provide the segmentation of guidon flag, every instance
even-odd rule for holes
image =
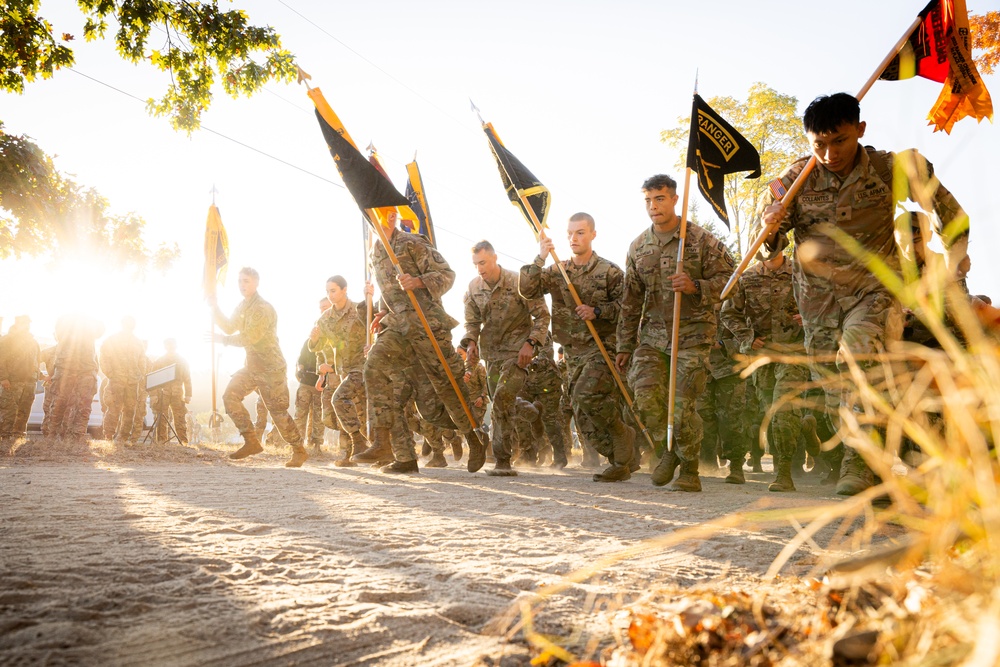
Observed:
[[[689,142],[686,166],[696,172],[700,192],[712,206],[716,213],[728,228],[729,222],[724,193],[724,176],[731,173],[751,171],[745,178],[757,178],[761,176],[760,157],[757,149],[713,109],[695,92],[692,109]]]
[[[943,130],[948,134],[956,122],[967,116],[975,117],[979,121],[985,118],[992,120],[993,112],[992,100],[971,56],[969,25],[965,0],[931,0],[918,15],[919,22],[902,48],[880,75],[881,80],[902,80],[918,76],[944,84],[938,98],[927,117],[934,131]]]
[[[502,143],[491,123],[483,123],[483,128],[488,140],[507,195],[511,202],[519,208],[536,235],[540,234],[545,226],[551,200],[550,192]],[[530,208],[530,212],[524,205],[525,200]]]
[[[228,237],[222,222],[220,211],[213,203],[209,209],[206,225],[204,245],[204,252],[205,260],[203,278],[203,287],[206,298],[215,296],[217,292],[217,285],[224,283],[227,271],[229,251]]]

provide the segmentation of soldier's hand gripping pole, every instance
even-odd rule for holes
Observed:
[[[860,101],[907,42],[912,32],[919,27],[923,20],[922,16],[918,15],[855,96]],[[730,278],[721,294],[721,299],[725,299],[734,287],[740,276],[745,270],[767,237],[776,229],[778,225],[766,226],[748,249],[739,265]],[[787,206],[798,193],[808,176],[815,167],[816,163],[816,157],[812,156],[780,201]]]
[[[447,363],[439,344],[434,335],[414,292],[406,288],[406,292],[440,362],[452,386],[473,429],[479,428],[479,424],[474,417],[463,395],[455,377]],[[399,274],[403,273],[397,257],[391,246],[388,238],[382,225],[372,221],[372,226],[376,231],[394,267]],[[370,221],[373,216],[369,215]]]

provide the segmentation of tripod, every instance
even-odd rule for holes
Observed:
[[[164,405],[163,392],[163,386],[157,390],[157,407],[154,420],[150,429],[144,439],[142,444],[144,444],[151,439],[158,445],[170,443],[174,439],[179,444],[183,444],[180,439],[168,415],[169,406]],[[158,436],[159,428],[161,424],[165,425],[168,433],[168,437],[161,441]]]

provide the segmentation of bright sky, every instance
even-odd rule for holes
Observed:
[[[583,209],[596,217],[598,253],[622,265],[628,243],[648,225],[639,185],[652,173],[676,173],[677,152],[659,143],[659,132],[689,113],[696,70],[703,98],[725,95],[741,98],[758,80],[799,99],[800,112],[815,95],[858,90],[924,5],[926,0],[843,0],[836,5],[772,1],[618,2],[512,0],[501,5],[462,1],[321,2],[317,0],[235,0],[255,24],[271,24],[325,95],[361,148],[373,140],[399,190],[405,183],[404,167],[416,150],[443,253],[459,276],[445,303],[450,313],[462,320],[461,297],[474,274],[468,247],[485,237],[501,252],[501,264],[515,270],[538,252],[530,230],[507,198],[468,98],[472,98],[508,146],[553,192],[550,219],[560,256],[569,254],[561,232],[568,216]],[[359,301],[364,277],[360,215],[338,177],[302,86],[271,85],[255,98],[232,100],[221,92],[203,119],[204,129],[187,138],[146,113],[141,99],[160,96],[168,79],[151,68],[120,61],[111,42],[84,43],[83,18],[73,3],[42,0],[41,11],[58,33],[75,33],[76,69],[29,85],[24,96],[0,94],[6,132],[29,135],[82,185],[93,187],[109,199],[115,212],[135,211],[148,221],[147,240],[178,242],[183,256],[170,272],[138,282],[89,263],[62,267],[45,261],[5,261],[0,267],[4,331],[17,313],[31,313],[36,335],[49,337],[58,314],[86,307],[114,332],[122,315],[133,313],[153,355],[162,352],[162,338],[175,336],[194,369],[209,367],[210,355],[202,337],[210,319],[200,291],[204,226],[213,186],[231,244],[231,272],[219,300],[227,313],[237,304],[236,271],[247,264],[261,271],[260,293],[278,309],[280,339],[291,366],[312,324],[327,276],[338,273],[347,277],[350,297]],[[888,151],[916,147],[934,163],[936,172],[972,217],[971,291],[1000,297],[1000,267],[991,250],[1000,246],[1000,229],[992,189],[997,187],[998,126],[965,119],[949,135],[933,134],[924,121],[941,85],[913,78],[903,82],[877,82],[862,103],[862,117],[869,122],[865,142]],[[243,351],[230,348],[221,356],[222,380],[242,365]],[[1000,79],[990,75],[986,82],[1000,105]],[[994,8],[985,0],[968,0],[972,12]]]

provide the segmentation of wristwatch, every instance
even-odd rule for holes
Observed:
[[[538,348],[540,344],[539,343],[539,342],[529,337],[526,342],[534,348]]]
[[[593,309],[594,317],[598,319],[601,315],[602,311],[600,307],[596,305]]]
[[[701,295],[701,289],[700,282],[698,281],[694,281],[695,291],[693,295],[693,296],[700,297]]]

